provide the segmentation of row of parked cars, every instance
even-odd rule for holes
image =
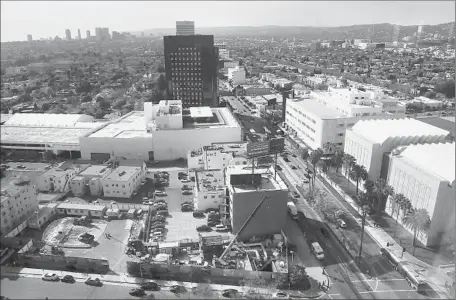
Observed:
[[[66,283],[74,283],[76,282],[75,278],[71,275],[69,274],[65,275],[61,278],[55,273],[47,273],[42,276],[42,280],[47,281],[59,282],[60,281]],[[99,278],[95,277],[90,277],[85,280],[85,284],[93,286],[102,286],[103,284]]]

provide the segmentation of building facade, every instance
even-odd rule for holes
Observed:
[[[195,26],[194,21],[176,21],[176,35],[195,35]]]
[[[218,107],[217,90],[217,63],[218,59],[214,45],[214,37],[211,35],[180,35],[176,36],[164,36],[165,69],[168,86],[168,92],[176,100],[182,100],[183,107],[202,106]]]
[[[37,187],[39,191],[44,192],[59,193],[63,193],[69,191],[70,187],[70,183],[71,179],[75,177],[79,170],[77,169],[68,169],[64,170],[59,168],[53,168],[44,173],[37,178]]]
[[[102,179],[104,196],[109,197],[130,198],[134,191],[138,188],[145,177],[146,173],[145,165],[141,167],[119,166],[114,170],[107,176]]]
[[[246,82],[246,72],[244,68],[242,67],[236,66],[236,67],[228,69],[228,78],[231,82],[232,85],[238,85],[245,84]]]
[[[219,209],[221,205],[225,204],[225,190],[224,179],[222,170],[205,170],[201,171],[196,171],[195,174],[194,201],[195,210],[205,210],[211,208],[215,209]]]
[[[431,218],[431,226],[427,233],[421,232],[418,234],[418,238],[425,246],[440,246],[447,242],[454,236],[455,232],[454,221],[455,223],[455,176],[454,172],[455,158],[455,145],[453,141],[452,143],[435,143],[420,145],[412,145],[395,149],[390,155],[390,159],[388,177],[388,184],[393,187],[396,193],[400,193],[410,200],[413,208],[418,209],[426,209]],[[405,213],[389,199],[386,208],[386,212],[395,218],[399,215],[398,222],[402,224],[402,217]],[[413,234],[410,228],[404,227],[408,230]]]

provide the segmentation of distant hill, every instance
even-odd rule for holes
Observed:
[[[211,34],[217,37],[233,37],[237,36],[248,37],[271,37],[298,38],[308,41],[320,39],[325,40],[341,40],[357,38],[362,38],[371,39],[374,41],[393,41],[394,31],[395,24],[384,23],[380,24],[373,24],[357,25],[337,27],[321,27],[299,26],[261,26],[257,27],[247,26],[219,27],[196,27],[196,34]],[[424,38],[428,33],[438,34],[448,39],[451,31],[451,36],[455,38],[455,29],[454,31],[455,22],[435,25],[423,25],[422,34]],[[159,28],[142,31],[147,36],[152,35],[166,35],[175,34],[175,28]],[[418,31],[418,25],[412,26],[399,26],[399,39],[408,36],[412,36]],[[130,32],[138,36],[142,35],[140,31]]]

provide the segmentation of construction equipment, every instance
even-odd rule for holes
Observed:
[[[219,262],[225,267],[228,263],[225,261],[223,259],[231,249],[246,226],[262,205],[265,201],[265,200],[269,198],[268,196],[264,196],[257,206],[249,216],[233,239],[229,244],[220,257],[216,259]]]

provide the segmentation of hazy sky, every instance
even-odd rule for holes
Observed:
[[[107,27],[112,31],[133,31],[157,28],[175,28],[175,20],[195,20],[196,32],[198,27],[279,25],[286,26],[338,26],[360,24],[391,23],[403,25],[437,24],[455,21],[455,1],[421,1],[417,2],[401,1],[272,1],[187,1],[180,2],[160,1],[46,1],[1,1],[1,41],[26,40],[26,34],[32,34],[33,38],[64,36],[67,28],[71,30],[73,37],[77,35],[77,29],[81,29],[81,34],[84,39],[86,30],[90,30],[93,35],[95,27]]]

